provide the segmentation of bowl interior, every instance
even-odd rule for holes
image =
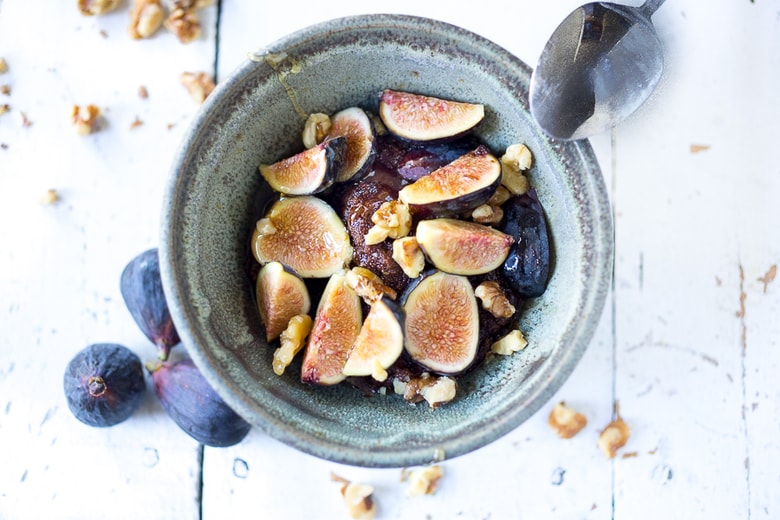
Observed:
[[[220,395],[243,417],[276,438],[317,457],[363,466],[409,466],[457,456],[483,446],[513,429],[546,402],[571,372],[591,338],[602,309],[610,276],[612,252],[611,220],[605,186],[591,148],[586,142],[560,143],[546,139],[529,115],[527,97],[531,69],[506,51],[470,32],[434,20],[392,15],[370,15],[336,20],[299,31],[257,54],[217,87],[200,111],[178,153],[165,199],[160,253],[163,280],[175,324],[191,357]],[[331,113],[356,104],[376,113],[377,93],[385,87],[486,104],[487,115],[477,134],[497,152],[516,142],[526,142],[536,158],[529,176],[546,210],[554,247],[555,263],[548,290],[523,311],[518,322],[530,345],[514,356],[492,359],[460,380],[457,400],[434,411],[424,404],[412,406],[396,395],[366,397],[350,386],[312,387],[299,383],[299,360],[280,378],[271,369],[272,348],[265,344],[250,275],[249,239],[255,223],[272,194],[256,170],[261,162],[270,163],[299,151],[304,115],[313,112]]]

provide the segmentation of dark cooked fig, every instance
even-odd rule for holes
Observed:
[[[321,192],[332,185],[343,162],[347,143],[346,138],[327,139],[314,147],[270,165],[261,164],[258,169],[263,177],[273,189],[280,193],[288,195],[305,195]]]
[[[75,355],[68,364],[63,379],[64,390],[69,409],[78,420],[90,426],[103,427],[112,426],[126,420],[140,405],[146,389],[142,365],[138,356],[122,345],[105,343],[90,345]]]
[[[398,359],[403,350],[403,310],[392,300],[384,296],[373,302],[351,350],[342,371],[345,376],[371,376],[378,381],[384,381],[387,377],[387,369]]]
[[[159,357],[164,360],[168,357],[169,349],[181,342],[171,318],[169,310],[163,290],[159,264],[158,250],[154,248],[146,251],[133,258],[125,267],[120,278],[120,291],[127,307],[134,320],[141,330],[159,349]]]
[[[262,266],[271,261],[277,261],[291,268],[303,278],[325,278],[338,271],[351,261],[353,250],[346,229],[336,213],[326,202],[311,196],[282,198],[274,204],[263,218],[258,221],[252,239],[253,252],[255,257]]]
[[[391,90],[384,90],[380,95],[379,114],[388,131],[402,138],[417,141],[425,141],[449,139],[462,135],[476,126],[484,117],[484,105],[446,100],[429,96]]]
[[[508,284],[522,297],[537,297],[543,294],[547,286],[550,268],[550,243],[543,209],[534,191],[530,189],[527,194],[513,197],[504,204],[505,220],[503,231],[515,238],[515,243],[511,248],[501,271]]]
[[[349,353],[361,328],[362,320],[362,312],[361,299],[348,284],[345,270],[332,275],[320,299],[302,363],[301,381],[305,383],[327,385],[336,384],[344,379],[343,368]]]
[[[430,144],[413,148],[408,151],[399,159],[396,167],[400,176],[407,180],[414,181],[446,165],[479,146],[479,142],[473,136],[444,144]]]
[[[308,290],[304,282],[295,273],[288,271],[280,262],[270,262],[261,269],[258,275],[256,283],[256,294],[258,307],[266,332],[266,340],[270,342],[278,338],[286,328],[291,318],[300,314],[308,314],[310,307],[310,299]]]
[[[399,199],[407,203],[414,212],[428,212],[438,215],[453,215],[467,212],[487,202],[501,181],[501,165],[485,146],[481,145],[474,150],[462,156],[450,163],[406,186],[399,191]]]
[[[156,393],[164,409],[178,426],[197,441],[205,445],[215,447],[225,447],[237,444],[249,433],[250,425],[229,407],[211,387],[191,360],[185,359],[180,361],[159,363],[149,368],[153,378]]]
[[[484,274],[501,266],[506,258],[514,240],[511,236],[490,227],[471,222],[447,218],[420,221],[416,229],[416,240],[426,256],[437,269],[453,274],[468,275]]]
[[[369,117],[361,108],[351,107],[336,113],[331,119],[331,127],[328,134],[332,139],[342,136],[347,139],[344,158],[336,176],[336,182],[342,182],[358,179],[367,173],[373,163],[376,153],[375,136],[372,123]]]
[[[403,306],[405,312],[404,343],[405,349],[412,359],[432,372],[443,374],[457,374],[467,369],[475,359],[479,340],[479,311],[473,288],[467,277],[435,271],[425,275],[410,287],[405,295]]]

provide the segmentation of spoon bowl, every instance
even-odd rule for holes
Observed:
[[[532,75],[530,86],[530,109],[532,115],[543,130],[551,136],[563,140],[583,139],[602,132],[616,125],[630,115],[648,98],[661,78],[664,64],[661,44],[650,18],[665,0],[648,0],[640,8],[602,2],[589,3],[574,10],[556,29],[542,52],[537,66]]]

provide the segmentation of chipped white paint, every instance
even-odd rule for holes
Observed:
[[[204,11],[204,37],[186,47],[164,32],[146,42],[127,38],[127,1],[121,11],[99,18],[81,18],[73,2],[51,2],[40,10],[21,0],[0,0],[0,53],[10,68],[0,79],[12,92],[0,98],[12,111],[0,117],[0,331],[0,519],[83,518],[88,511],[126,518],[344,518],[345,510],[330,473],[374,485],[382,519],[619,518],[777,518],[780,514],[780,386],[777,375],[780,364],[780,286],[770,273],[780,261],[780,167],[775,150],[780,130],[780,16],[776,2],[737,0],[712,8],[705,2],[667,2],[654,17],[666,49],[668,71],[652,101],[616,131],[592,140],[609,184],[616,217],[615,287],[594,341],[578,368],[553,400],[563,400],[589,417],[589,425],[572,440],[559,440],[545,424],[552,402],[518,429],[485,449],[442,464],[445,473],[435,496],[408,498],[399,471],[344,467],[303,455],[255,431],[237,447],[203,450],[168,419],[150,392],[139,414],[114,429],[91,429],[73,420],[62,397],[61,378],[66,361],[88,342],[122,342],[147,359],[155,353],[124,310],[117,277],[128,258],[157,243],[159,205],[173,152],[196,107],[177,81],[180,71],[213,70],[216,48],[216,6]],[[553,27],[580,1],[514,2],[516,16],[502,16],[502,1],[456,7],[450,2],[397,0],[382,10],[441,18],[487,36],[533,65]],[[222,1],[217,72],[222,78],[254,50],[299,27],[334,17],[365,12],[365,1],[281,3]],[[610,422],[615,399],[633,435],[615,460],[607,461],[595,445],[600,429]],[[78,137],[67,121],[71,105],[90,103],[103,107],[108,127],[94,136]],[[40,206],[37,201],[52,187],[61,194],[58,205]],[[149,90],[148,100],[136,95],[141,84]],[[22,127],[22,112],[33,125]]]

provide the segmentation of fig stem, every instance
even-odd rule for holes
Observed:
[[[94,397],[98,397],[102,395],[106,392],[107,388],[105,382],[101,376],[92,376],[88,381],[88,390],[90,395]]]
[[[163,359],[157,359],[155,360],[150,360],[145,363],[145,367],[150,374],[152,374],[162,367],[163,363]]]

